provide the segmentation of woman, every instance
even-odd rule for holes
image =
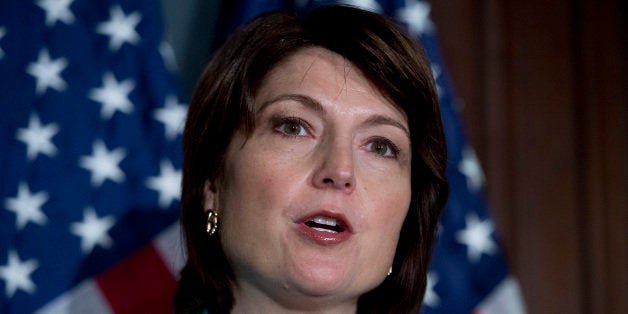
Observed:
[[[430,252],[437,222],[448,195],[448,185],[445,178],[446,149],[438,104],[428,60],[420,48],[393,23],[380,15],[352,8],[335,6],[319,8],[303,18],[277,13],[258,17],[236,32],[217,53],[204,72],[191,101],[184,134],[184,154],[182,220],[189,260],[182,273],[175,302],[177,312],[242,313],[409,313],[418,309],[425,289]]]

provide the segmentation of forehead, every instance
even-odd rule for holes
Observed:
[[[283,93],[293,93],[311,96],[324,103],[329,103],[346,100],[351,96],[353,103],[368,105],[382,105],[394,115],[399,117],[403,121],[408,121],[405,113],[397,106],[390,103],[382,94],[377,87],[364,76],[361,70],[343,56],[324,48],[318,47],[307,47],[299,50],[285,58],[272,68],[263,80],[256,98],[266,100],[274,98]]]
[[[360,70],[344,57],[334,52],[324,48],[318,47],[305,47],[289,55],[274,66],[265,78],[263,82],[272,81],[283,81],[283,84],[289,82],[302,84],[307,83],[321,75],[329,82],[346,84],[350,84],[354,87],[360,85],[372,85],[363,75]],[[299,78],[299,81],[293,81],[294,78]]]

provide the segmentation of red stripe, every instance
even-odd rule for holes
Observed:
[[[172,302],[176,287],[176,280],[164,263],[154,246],[148,245],[97,277],[96,281],[102,293],[115,313],[149,313],[156,314],[173,312]]]

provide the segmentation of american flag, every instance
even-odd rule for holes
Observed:
[[[161,39],[160,9],[156,1],[18,0],[2,0],[0,6],[0,174],[0,313],[42,313],[145,312],[169,312],[183,250],[176,241],[181,171],[181,132],[187,107],[180,100],[163,56],[168,49]]]
[[[180,138],[185,112],[168,71],[168,46],[161,41],[160,11],[155,0],[90,1],[84,0],[4,0],[0,6],[0,169],[3,175],[0,181],[0,313],[108,313],[171,312],[171,301],[184,256],[177,224],[181,157]],[[235,14],[229,21],[232,27],[257,14],[276,9],[302,11],[322,4],[343,3],[390,15],[400,21],[426,47],[438,86],[450,157],[449,178],[453,190],[441,222],[440,233],[421,313],[525,313],[516,280],[510,276],[482,195],[483,175],[475,154],[466,141],[457,116],[455,98],[437,47],[433,23],[429,18],[430,4],[416,0],[380,1],[264,1],[246,0],[234,2]]]

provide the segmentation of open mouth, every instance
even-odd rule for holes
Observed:
[[[320,245],[328,246],[342,243],[350,239],[353,234],[352,226],[342,213],[331,212],[322,210],[303,217],[303,218],[296,221],[298,226],[297,229],[304,237]]]
[[[333,233],[338,233],[346,231],[346,226],[344,222],[340,220],[334,218],[322,216],[316,216],[306,221],[304,224],[309,227],[318,231]]]

